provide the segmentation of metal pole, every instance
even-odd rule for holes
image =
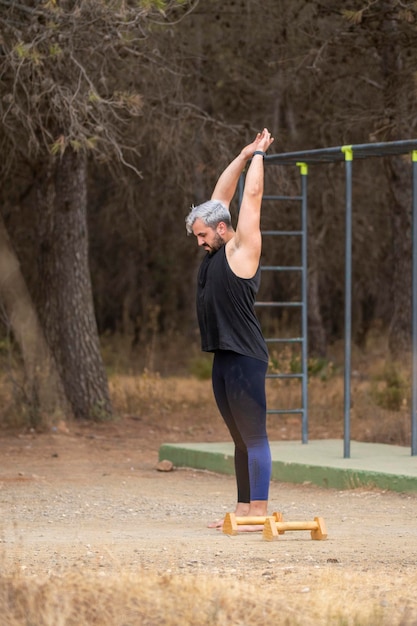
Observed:
[[[417,360],[417,151],[412,151],[412,171],[413,175],[412,180],[412,404],[411,427],[411,456],[417,455]]]
[[[345,361],[344,384],[344,458],[350,458],[350,409],[351,405],[350,390],[351,366],[351,321],[352,299],[352,170],[353,152],[351,146],[343,146],[342,149],[345,155],[346,196],[346,222],[345,245]]]
[[[302,308],[301,331],[302,343],[301,345],[302,353],[301,357],[302,361],[301,365],[303,374],[302,379],[302,444],[308,444],[308,328],[307,285],[307,269],[308,265],[307,246],[307,230],[308,226],[307,215],[307,193],[308,167],[306,163],[296,163],[300,167],[301,181],[301,193],[302,197],[301,204],[301,228],[302,232],[301,243],[302,270],[301,277],[301,294]]]

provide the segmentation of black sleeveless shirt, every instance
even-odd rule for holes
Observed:
[[[200,328],[202,351],[213,352],[217,350],[228,350],[268,362],[268,350],[257,318],[254,309],[255,298],[260,284],[260,266],[253,278],[246,279],[236,276],[230,267],[226,257],[225,245],[218,250],[204,257],[198,274],[197,295],[197,315]]]

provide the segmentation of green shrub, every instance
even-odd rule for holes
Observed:
[[[210,354],[202,354],[192,359],[189,364],[189,373],[193,376],[200,380],[209,380],[211,377],[213,356]]]
[[[371,389],[372,397],[375,403],[382,408],[390,410],[399,411],[407,402],[407,398],[409,394],[409,385],[394,363],[388,363],[385,367],[381,375],[377,376],[373,382]]]

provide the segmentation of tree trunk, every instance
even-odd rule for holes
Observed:
[[[390,190],[391,218],[392,228],[392,248],[393,270],[391,287],[393,311],[389,331],[389,348],[393,357],[397,358],[411,350],[411,307],[412,299],[411,295],[412,281],[411,274],[412,270],[411,255],[412,250],[411,239],[411,175],[410,168],[398,157],[392,157],[387,165]]]
[[[21,271],[19,262],[10,241],[2,218],[0,215],[0,298],[4,307],[8,322],[21,352],[24,365],[25,377],[24,391],[32,426],[38,426],[43,420],[45,416],[65,417],[70,414],[70,409],[67,403],[60,379],[43,334],[37,314]]]
[[[38,178],[37,197],[40,277],[40,299],[39,310],[46,338],[56,361],[64,386],[66,394],[76,418],[85,419],[106,419],[112,414],[107,380],[101,356],[97,326],[95,318],[88,258],[88,237],[86,213],[86,158],[68,149],[59,160],[49,162],[43,177]]]
[[[318,358],[326,358],[327,340],[322,317],[320,307],[319,282],[319,277],[317,268],[313,266],[308,273],[308,347],[310,356]]]
[[[309,355],[316,358],[325,358],[327,351],[327,335],[322,313],[322,304],[320,288],[319,250],[323,245],[323,241],[327,227],[323,228],[319,234],[314,233],[313,225],[314,220],[310,209],[307,217],[308,225],[308,275],[307,293],[308,303],[308,347]],[[320,203],[323,208],[327,205],[327,200],[324,194],[320,199]],[[315,205],[310,203],[311,207]]]
[[[391,286],[391,295],[393,310],[389,332],[389,346],[391,354],[396,358],[411,349],[411,217],[411,166],[405,162],[403,157],[395,156],[386,160],[386,168],[391,208],[393,272]],[[381,59],[383,77],[385,116],[389,132],[388,140],[398,140],[405,138],[403,96],[400,82],[404,80],[398,34],[398,25],[391,13],[396,4],[392,0],[388,0],[381,5],[382,13],[381,36],[378,40]]]

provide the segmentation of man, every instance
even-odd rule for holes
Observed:
[[[218,180],[210,200],[191,209],[186,219],[187,232],[196,236],[198,244],[208,251],[199,270],[197,289],[197,311],[203,351],[214,352],[212,380],[216,403],[235,443],[235,467],[237,486],[237,503],[235,511],[236,516],[265,516],[267,512],[271,465],[270,449],[266,429],[265,377],[268,363],[268,352],[254,309],[255,297],[260,285],[260,267],[261,245],[260,217],[264,183],[264,154],[274,140],[265,128],[227,167]],[[235,193],[239,177],[250,159],[236,230],[232,227],[229,206]],[[221,528],[223,520],[210,523],[208,527]],[[239,526],[239,530],[255,530],[255,526]]]

